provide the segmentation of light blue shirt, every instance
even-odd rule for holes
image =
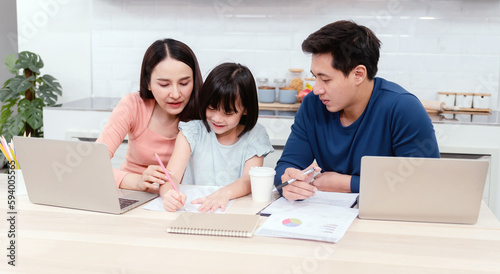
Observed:
[[[226,146],[219,143],[214,132],[208,132],[201,120],[196,120],[185,123],[180,121],[179,126],[190,145],[191,149],[191,155],[182,182],[184,184],[226,186],[243,176],[243,169],[246,161],[254,156],[265,156],[274,151],[267,133],[265,129],[262,125],[258,124],[251,130],[243,135],[235,144]]]

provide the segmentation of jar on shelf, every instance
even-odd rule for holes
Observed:
[[[258,88],[266,86],[269,86],[269,83],[268,78],[263,77],[260,77],[256,78],[257,89]]]
[[[279,102],[283,104],[293,104],[297,102],[297,91],[295,88],[287,87],[283,87],[279,89]]]
[[[269,82],[267,78],[258,78],[256,79],[258,91],[258,98],[259,102],[266,103],[272,103],[275,101],[276,97],[276,92],[275,87],[269,85]]]
[[[478,109],[489,109],[490,107],[491,94],[489,93],[474,93],[473,100],[473,108]]]
[[[286,79],[284,78],[275,78],[274,81],[274,83],[276,91],[276,101],[279,101],[279,89],[287,86]]]
[[[304,78],[305,83],[304,87],[305,89],[308,83],[311,87],[314,87],[316,80],[315,78],[311,77],[306,77],[308,78]],[[312,88],[311,89],[312,91]]]
[[[303,77],[302,75],[304,70],[302,69],[297,69],[291,68],[289,69],[288,78],[288,87],[289,87],[296,90],[298,92],[303,90],[304,88],[304,84]]]

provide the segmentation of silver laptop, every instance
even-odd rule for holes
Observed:
[[[431,222],[474,224],[477,220],[488,170],[489,162],[485,160],[449,159],[394,157],[382,157],[366,156],[361,159],[359,206],[359,218],[364,219],[393,220]]]
[[[107,146],[99,143],[55,140],[40,138],[29,138],[17,136],[13,138],[19,163],[24,177],[29,198],[32,203],[108,213],[120,214],[136,207],[158,196],[157,194],[138,191],[119,189],[115,185],[113,173]]]

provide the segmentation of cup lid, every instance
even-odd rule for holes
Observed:
[[[277,173],[276,172],[273,168],[267,167],[251,167],[250,172],[249,170],[249,175],[254,176],[273,176]]]

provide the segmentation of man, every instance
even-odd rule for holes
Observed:
[[[282,195],[289,200],[304,199],[314,195],[315,191],[359,192],[359,181],[361,157],[366,155],[379,156],[440,157],[432,122],[418,98],[400,86],[381,78],[375,77],[379,58],[380,41],[370,29],[349,21],[338,21],[325,26],[308,37],[302,44],[303,52],[312,54],[311,71],[316,78],[313,93],[304,97],[303,102],[297,113],[282,155],[277,164],[275,182],[276,186],[292,178],[298,180],[282,188]],[[310,166],[314,166],[316,171],[321,171],[310,184],[313,174],[305,175],[301,171]]]

